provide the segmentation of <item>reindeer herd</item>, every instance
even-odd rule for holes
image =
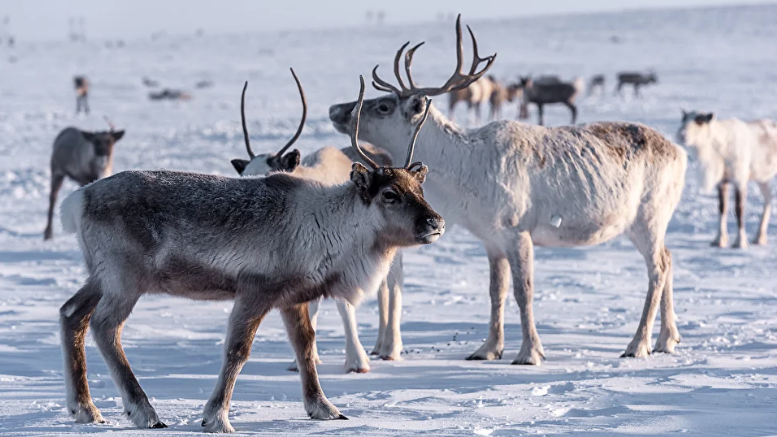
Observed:
[[[654,352],[673,353],[681,338],[675,322],[673,304],[673,258],[666,245],[666,230],[683,192],[687,162],[685,150],[648,126],[627,122],[599,122],[558,127],[546,127],[502,120],[467,130],[433,106],[430,96],[450,95],[449,111],[459,100],[467,101],[478,115],[480,103],[500,104],[520,97],[537,105],[541,122],[543,105],[563,101],[576,119],[575,97],[583,90],[581,81],[566,83],[555,78],[523,78],[519,84],[504,87],[486,75],[496,60],[496,54],[480,58],[474,33],[467,26],[474,50],[471,64],[465,68],[460,16],[456,21],[456,68],[442,86],[418,86],[410,71],[420,43],[405,51],[409,43],[400,46],[393,61],[394,84],[372,70],[372,85],[386,95],[365,101],[363,77],[356,101],[331,105],[328,115],[336,130],[350,137],[350,148],[324,147],[304,157],[293,146],[304,128],[308,108],[301,82],[292,69],[302,102],[302,117],[294,137],[275,153],[255,154],[251,147],[245,116],[246,82],[241,99],[241,117],[248,159],[231,160],[240,178],[167,171],[125,171],[110,177],[113,147],[124,131],[89,133],[69,127],[56,138],[52,160],[52,190],[46,238],[52,238],[51,220],[56,197],[65,175],[83,185],[61,203],[63,230],[76,234],[88,274],[85,285],[60,308],[68,410],[78,423],[104,422],[89,393],[84,343],[89,326],[122,398],[126,417],[140,428],[165,428],[135,376],[121,346],[122,326],[142,295],[156,292],[197,300],[233,300],[235,304],[227,326],[223,363],[214,391],[204,408],[202,425],[207,432],[234,432],[227,413],[237,377],[250,355],[253,338],[266,313],[279,308],[296,356],[292,367],[300,372],[305,411],[313,419],[346,419],[325,397],[317,377],[316,318],[320,298],[335,297],[346,333],[346,371],[369,372],[369,360],[358,337],[354,308],[365,296],[378,292],[380,323],[374,354],[385,360],[401,360],[402,248],[431,244],[444,234],[446,223],[458,223],[483,243],[489,259],[491,309],[488,338],[467,360],[500,360],[505,347],[504,310],[510,283],[521,315],[522,345],[512,364],[540,365],[546,356],[534,319],[534,247],[593,246],[625,233],[646,262],[648,290],[636,333],[621,357],[645,357]],[[760,185],[766,203],[755,244],[765,244],[771,194],[767,183],[777,172],[777,124],[771,121],[718,120],[711,114],[684,112],[678,138],[703,165],[705,185],[719,188],[721,225],[715,245],[726,246],[727,184],[734,184],[739,231],[736,246],[745,247],[744,204],[747,182],[752,179]],[[644,80],[623,74],[618,83],[642,86]],[[660,309],[661,319],[658,339],[652,344],[652,327]]]

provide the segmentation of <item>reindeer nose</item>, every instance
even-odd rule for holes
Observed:
[[[337,104],[330,106],[329,111],[329,117],[332,122],[336,123],[345,124],[349,122],[352,110],[356,103],[345,103],[343,104]]]
[[[445,228],[445,220],[438,216],[439,217],[428,217],[426,220],[427,225],[431,228],[433,229],[440,230],[444,230]]]

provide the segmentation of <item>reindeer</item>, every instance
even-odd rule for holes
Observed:
[[[575,124],[577,113],[577,108],[574,103],[575,99],[583,89],[582,79],[578,79],[571,83],[548,81],[536,82],[532,80],[530,76],[520,78],[520,87],[523,91],[523,105],[520,117],[528,117],[528,113],[526,109],[529,103],[533,103],[537,105],[538,111],[538,124],[543,126],[544,122],[543,106],[546,104],[562,103],[570,109],[572,115],[571,124]]]
[[[165,428],[134,375],[121,346],[121,328],[141,295],[159,293],[199,300],[235,300],[225,341],[224,362],[211,398],[205,406],[202,425],[207,432],[234,432],[227,415],[236,378],[249,357],[254,335],[265,314],[277,307],[281,312],[300,367],[304,406],[311,419],[346,419],[326,398],[319,384],[313,354],[315,335],[310,323],[307,302],[325,295],[357,304],[366,292],[376,291],[397,249],[435,242],[444,232],[444,221],[424,200],[421,187],[429,168],[413,161],[414,142],[409,143],[403,168],[380,167],[362,153],[357,142],[360,116],[359,108],[353,118],[351,144],[371,168],[354,162],[348,183],[331,186],[283,173],[261,178],[234,178],[165,171],[127,171],[83,187],[67,197],[62,206],[64,230],[77,235],[89,275],[84,286],[60,308],[60,318],[65,365],[68,411],[81,423],[104,421],[89,395],[83,339],[88,326],[92,326],[95,339],[122,397],[126,416],[139,428]],[[364,83],[362,78],[359,102],[363,101]]]
[[[494,92],[497,88],[497,84],[488,77],[483,78],[474,82],[465,88],[453,91],[449,93],[449,118],[454,119],[456,105],[459,101],[463,101],[467,102],[468,108],[468,112],[474,113],[474,120],[476,124],[480,124],[481,120],[481,113],[480,108],[481,104],[491,101]],[[492,116],[494,112],[494,108],[492,105]]]
[[[276,153],[256,154],[252,151],[245,118],[245,86],[241,99],[241,117],[245,144],[250,160],[236,159],[231,161],[236,171],[242,176],[263,176],[276,172],[288,172],[296,176],[315,180],[325,185],[336,185],[348,182],[351,165],[360,158],[351,147],[341,150],[331,147],[325,147],[309,155],[300,163],[300,152],[296,149],[286,153],[299,137],[303,128],[307,113],[307,104],[302,86],[292,68],[292,74],[297,84],[303,107],[302,118],[297,131],[293,138]],[[378,294],[380,320],[378,340],[372,354],[386,360],[399,360],[402,349],[402,343],[400,331],[401,305],[402,258],[400,252],[396,257],[386,278],[382,281]],[[345,366],[347,372],[365,373],[370,370],[369,360],[359,339],[354,307],[345,301],[337,301],[337,307],[342,320],[346,338],[346,357]],[[362,145],[361,149],[374,161],[383,166],[392,166],[391,157],[384,151]],[[311,325],[316,331],[318,311],[321,299],[310,302]],[[321,362],[315,345],[313,351],[315,363]],[[298,367],[295,361],[288,369],[297,371]]]
[[[711,246],[726,247],[728,243],[727,221],[728,183],[733,184],[735,189],[736,214],[738,226],[738,235],[733,247],[746,248],[748,244],[744,221],[744,213],[747,196],[747,183],[751,180],[757,183],[764,199],[764,204],[758,232],[752,243],[759,245],[766,244],[772,196],[769,181],[777,175],[777,123],[770,120],[760,120],[745,122],[735,118],[723,120],[716,119],[713,113],[687,112],[683,110],[681,127],[678,132],[678,142],[686,145],[694,151],[700,163],[702,180],[702,185],[708,192],[716,185],[718,190],[720,219],[718,233]]]
[[[78,114],[83,110],[85,114],[89,115],[88,97],[89,83],[86,77],[82,76],[76,76],[74,79],[74,84],[76,92],[76,103],[77,105],[76,114]]]
[[[115,131],[115,126],[105,117],[110,128],[109,132],[89,132],[80,130],[74,127],[67,127],[59,133],[54,142],[52,155],[50,163],[51,179],[47,224],[44,234],[44,239],[49,241],[53,236],[53,229],[52,224],[54,209],[59,191],[66,176],[81,186],[111,175],[112,171],[113,145],[123,137],[125,130]]]
[[[418,136],[424,147],[418,151],[425,162],[433,163],[425,188],[426,198],[452,222],[459,223],[484,243],[490,266],[491,316],[488,339],[468,359],[489,360],[501,358],[504,347],[504,304],[511,273],[515,297],[520,310],[523,344],[513,364],[540,364],[545,354],[535,326],[532,302],[534,289],[533,246],[564,247],[599,244],[625,232],[646,260],[649,290],[636,334],[622,357],[644,357],[651,353],[651,330],[660,301],[661,329],[654,351],[672,353],[680,340],[674,317],[671,254],[664,244],[667,226],[682,193],[686,162],[685,152],[650,128],[637,123],[607,122],[550,128],[511,121],[494,122],[477,129],[463,129],[451,122],[436,108],[428,108],[426,98],[466,87],[486,73],[497,55],[480,58],[476,48],[469,74],[462,69],[463,57],[460,17],[456,22],[457,65],[452,76],[441,87],[417,87],[411,74],[412,52],[404,58],[409,87],[399,74],[399,65],[395,64],[398,86],[385,82],[373,68],[373,87],[391,94],[365,101],[360,134],[366,141],[386,149],[396,158],[401,152],[400,144],[411,136],[413,126],[428,109],[429,119]],[[350,114],[355,102],[331,105],[329,114],[335,128],[342,133],[350,132]]]
[[[188,93],[183,91],[165,88],[162,91],[148,94],[149,99],[154,101],[169,100],[187,100],[191,99],[191,95]]]
[[[605,84],[605,76],[602,74],[599,74],[592,76],[589,82],[587,95],[592,96],[596,88],[602,89],[601,90],[604,94]]]
[[[502,107],[506,101],[511,103],[516,100],[521,92],[520,87],[513,85],[508,85],[506,86],[500,82],[493,76],[488,76],[494,87],[490,99],[490,110],[491,108],[490,117],[491,121],[495,121],[502,118]]]
[[[657,75],[653,72],[646,73],[632,72],[622,72],[617,75],[618,81],[615,94],[621,94],[623,85],[628,84],[633,85],[634,95],[636,97],[640,96],[638,87],[651,84],[658,82]]]

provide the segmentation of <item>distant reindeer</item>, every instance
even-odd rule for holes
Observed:
[[[602,74],[598,74],[591,77],[588,87],[587,94],[589,96],[593,95],[594,91],[598,88],[604,93],[605,85],[605,76]]]
[[[117,131],[109,120],[110,132],[91,132],[83,131],[73,127],[69,127],[60,132],[54,141],[52,157],[50,162],[51,180],[47,225],[44,234],[44,239],[49,241],[53,236],[52,220],[58,193],[66,176],[82,186],[104,177],[110,176],[112,172],[113,145],[122,138],[125,130]]]
[[[520,85],[523,91],[523,101],[524,107],[528,107],[528,104],[533,103],[537,105],[538,113],[538,124],[543,126],[544,122],[543,106],[547,104],[554,104],[559,103],[563,104],[569,108],[572,115],[571,120],[571,124],[575,124],[577,115],[577,108],[574,103],[575,99],[583,89],[583,84],[581,79],[577,79],[572,83],[549,81],[535,82],[529,77],[520,77]]]
[[[82,76],[77,76],[74,78],[74,82],[76,93],[76,101],[77,105],[76,114],[80,113],[83,110],[85,114],[89,113],[88,99],[89,83],[86,77]]]
[[[617,75],[618,83],[615,92],[617,94],[621,94],[622,87],[627,84],[633,85],[634,93],[635,97],[639,96],[639,87],[659,82],[658,81],[657,76],[654,72],[645,73],[635,72],[622,72]]]
[[[178,90],[168,89],[166,88],[159,92],[155,93],[149,93],[149,99],[156,101],[165,100],[187,100],[191,99],[191,94]]]
[[[346,419],[326,398],[320,386],[312,350],[316,340],[308,315],[308,302],[324,295],[358,304],[364,292],[376,291],[398,248],[430,244],[444,233],[444,220],[425,202],[421,185],[429,169],[424,164],[412,162],[414,141],[409,143],[405,165],[399,168],[379,167],[361,152],[358,144],[359,110],[354,112],[351,143],[371,169],[354,162],[348,183],[331,186],[283,173],[262,177],[233,178],[166,171],[126,171],[76,190],[62,204],[63,229],[77,235],[88,273],[85,285],[59,309],[69,413],[80,423],[104,421],[89,394],[83,336],[91,325],[95,341],[122,396],[125,416],[140,428],[165,428],[133,373],[121,346],[122,327],[141,296],[148,293],[161,293],[198,300],[235,300],[224,344],[224,360],[214,391],[204,409],[202,425],[207,432],[234,432],[227,415],[237,377],[249,357],[256,330],[267,313],[279,308],[300,367],[304,407],[311,419]],[[362,78],[359,102],[363,101],[364,83]]]
[[[494,85],[490,99],[490,121],[494,121],[502,119],[502,108],[506,101],[511,103],[516,100],[521,92],[520,86],[514,85],[505,85],[492,76],[488,76],[488,77]]]
[[[687,112],[683,110],[681,127],[678,132],[678,141],[694,150],[701,166],[703,187],[708,191],[717,185],[720,216],[718,234],[711,244],[718,247],[724,247],[728,245],[727,221],[728,183],[734,184],[738,233],[734,247],[741,248],[747,247],[747,240],[744,211],[747,198],[747,183],[751,180],[756,182],[764,199],[764,204],[758,232],[752,242],[758,245],[766,244],[772,196],[769,183],[777,174],[777,123],[770,120],[760,120],[745,122],[735,118],[722,120],[716,119],[713,113]]]
[[[142,80],[143,85],[147,87],[151,87],[151,88],[159,86],[159,82],[155,80],[153,80],[147,77],[143,77]]]
[[[287,172],[297,176],[315,180],[325,185],[336,185],[348,182],[352,163],[361,160],[359,154],[351,147],[340,150],[333,147],[325,147],[310,154],[300,162],[300,152],[296,149],[286,153],[299,137],[305,122],[307,111],[307,104],[302,86],[293,70],[291,70],[298,87],[303,106],[303,111],[301,120],[295,136],[276,153],[255,154],[251,148],[245,116],[245,86],[241,100],[241,117],[245,144],[250,160],[235,159],[231,161],[236,171],[243,176],[263,176],[277,172]],[[387,360],[399,360],[402,349],[402,341],[400,331],[402,279],[403,279],[401,252],[396,255],[388,275],[382,282],[378,292],[380,321],[378,337],[373,353]],[[369,360],[358,337],[356,316],[354,307],[347,302],[338,300],[337,307],[342,320],[346,339],[346,355],[345,366],[347,372],[365,373],[370,370]],[[392,159],[386,152],[373,147],[362,145],[363,151],[374,161],[382,166],[392,166]],[[312,328],[316,330],[320,299],[310,302],[310,315]],[[314,362],[320,363],[317,347],[313,347]],[[289,370],[298,370],[296,360]]]
[[[465,88],[453,91],[448,94],[449,98],[449,118],[455,119],[455,107],[458,102],[463,101],[467,103],[470,118],[474,113],[474,121],[477,125],[481,123],[481,104],[491,101],[493,94],[497,89],[497,84],[488,77],[484,77]],[[492,106],[492,115],[495,109]]]
[[[419,154],[426,161],[435,163],[425,186],[425,195],[431,204],[483,242],[490,266],[490,317],[488,337],[468,359],[491,360],[501,358],[504,350],[504,303],[511,283],[520,315],[523,343],[512,364],[539,365],[545,356],[533,314],[534,273],[534,247],[567,247],[599,244],[625,233],[646,261],[648,285],[645,302],[636,331],[623,357],[647,357],[651,352],[652,328],[660,306],[661,330],[652,352],[673,353],[680,340],[673,307],[672,255],[665,244],[667,226],[682,195],[686,165],[686,153],[655,130],[639,123],[605,122],[550,128],[509,121],[496,122],[474,129],[464,129],[449,121],[440,111],[428,105],[427,98],[465,87],[486,73],[497,55],[481,58],[475,50],[471,67],[465,71],[460,16],[456,21],[456,68],[443,86],[419,87],[411,73],[412,54],[405,55],[405,77],[401,76],[398,56],[394,65],[396,84],[383,80],[373,68],[373,87],[389,93],[364,102],[361,136],[367,141],[389,151],[395,159],[400,157],[417,121],[428,110],[429,118],[419,135]],[[328,114],[336,130],[350,135],[350,123],[356,102],[331,105]]]

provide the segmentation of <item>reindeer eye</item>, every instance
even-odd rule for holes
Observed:
[[[385,203],[390,203],[388,204],[396,203],[400,201],[400,197],[399,196],[396,192],[392,191],[384,191],[382,194],[382,198]]]
[[[379,112],[386,113],[390,112],[389,111],[389,108],[387,104],[383,103],[381,104],[380,104],[378,108]]]

